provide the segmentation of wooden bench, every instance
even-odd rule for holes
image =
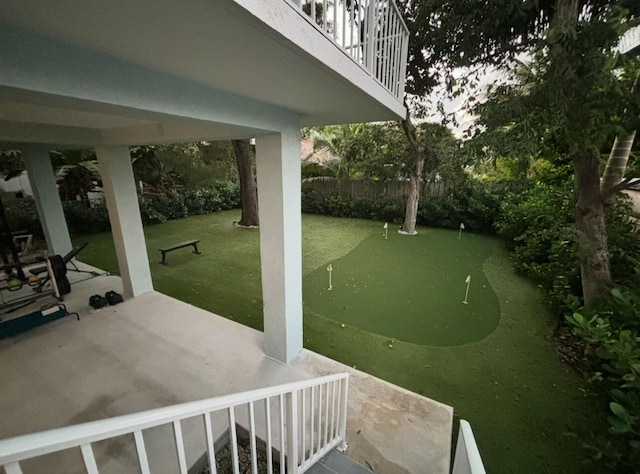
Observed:
[[[168,247],[157,249],[161,252],[162,256],[161,264],[167,264],[166,259],[166,253],[174,250],[191,246],[194,248],[193,253],[198,254],[202,254],[198,250],[197,245],[199,242],[199,240],[187,240]]]

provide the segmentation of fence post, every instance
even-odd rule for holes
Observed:
[[[287,449],[287,455],[286,470],[287,474],[296,474],[299,472],[298,467],[298,390],[294,390],[291,392],[286,394],[286,398],[285,402],[286,406],[287,442],[286,451]]]

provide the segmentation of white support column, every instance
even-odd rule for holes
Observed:
[[[95,149],[99,164],[112,231],[120,273],[123,282],[124,292],[127,297],[134,297],[149,291],[153,289],[149,263],[134,179],[129,150],[124,146],[115,146],[111,147],[99,147]]]
[[[261,267],[264,309],[265,354],[286,363],[290,362],[303,348],[302,291],[301,208],[300,173],[300,143],[299,128],[294,127],[279,134],[256,137],[258,198],[259,204]]]
[[[57,254],[64,256],[73,248],[59,195],[53,170],[48,151],[33,151],[23,151],[23,157],[36,205],[37,211],[50,255]]]

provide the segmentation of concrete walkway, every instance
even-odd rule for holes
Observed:
[[[0,426],[0,438],[4,438],[178,403],[222,395],[344,371],[351,372],[348,429],[349,457],[377,472],[394,473],[446,473],[449,469],[452,409],[306,350],[288,366],[264,356],[262,333],[156,292],[151,292],[118,305],[95,310],[88,305],[89,296],[112,290],[122,292],[121,280],[115,276],[100,276],[74,285],[64,301],[69,310],[80,312],[80,321],[68,317],[0,342],[0,410],[3,420]],[[96,450],[104,462],[100,472],[123,472],[123,466],[133,469],[136,458],[134,450],[123,442],[117,450],[113,444]],[[81,456],[76,451],[63,462],[60,458],[35,460],[32,464],[35,473],[45,465],[47,472],[73,472]],[[188,454],[195,461],[201,448],[198,443],[189,441]],[[161,471],[166,462],[161,456],[154,464]],[[70,273],[71,280],[83,279],[86,275]],[[163,450],[163,457],[172,458],[172,450]]]

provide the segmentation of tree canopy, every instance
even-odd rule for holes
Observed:
[[[623,187],[600,190],[601,156],[619,135],[628,144],[629,133],[638,128],[640,116],[640,97],[633,85],[639,69],[636,60],[620,54],[616,48],[622,34],[639,20],[640,2],[633,0],[568,0],[513,2],[505,0],[490,2],[475,2],[471,0],[427,0],[423,2],[405,1],[403,5],[411,34],[408,92],[416,94],[431,92],[438,83],[451,96],[468,93],[467,108],[477,116],[475,137],[482,141],[477,149],[520,156],[546,156],[561,164],[571,164],[574,168],[576,188],[576,224],[585,303],[591,304],[604,294],[612,282],[608,258],[604,207],[612,192]],[[499,68],[504,75],[482,90],[480,72],[489,67]],[[407,132],[411,142],[411,123],[405,120]],[[455,68],[464,68],[465,74],[454,75]]]
[[[328,165],[336,168],[330,173],[336,177],[346,179],[366,179],[380,181],[406,181],[413,172],[413,161],[405,135],[397,123],[356,124],[337,126],[320,127],[312,130],[307,134],[314,139],[316,148],[328,146],[339,159],[336,163]],[[418,125],[421,142],[427,152],[427,158],[421,178],[428,179],[436,174],[445,179],[454,180],[462,171],[462,166],[466,157],[461,151],[459,142],[448,128],[440,124],[424,122]]]

